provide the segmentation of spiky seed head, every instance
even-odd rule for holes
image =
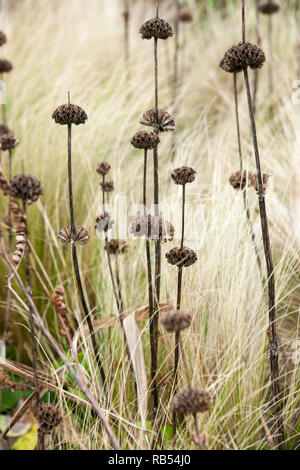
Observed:
[[[11,62],[5,59],[0,59],[0,73],[8,73],[13,70],[13,66]]]
[[[100,182],[100,186],[103,191],[107,193],[113,192],[114,190],[114,182],[112,181],[107,181],[106,183],[105,181],[103,185],[103,182]]]
[[[20,199],[25,203],[29,205],[38,200],[38,199],[44,192],[42,183],[34,176],[30,174],[18,174],[12,178],[10,184],[10,188],[11,196],[15,198]]]
[[[99,175],[106,176],[109,172],[111,169],[111,165],[107,162],[100,162],[97,164],[96,171]]]
[[[168,22],[160,18],[154,18],[145,22],[140,28],[140,32],[142,39],[148,39],[155,38],[165,40],[172,36],[173,36],[173,32],[172,28]]]
[[[174,228],[172,224],[166,220],[155,216],[147,215],[149,216],[139,216],[132,221],[130,228],[130,232],[137,238],[144,237],[164,243],[168,241],[172,241],[174,237]]]
[[[84,124],[88,117],[85,111],[80,107],[76,105],[72,104],[64,104],[60,106],[53,112],[52,117],[55,121],[57,123],[61,125],[68,125],[73,124],[77,125]]]
[[[156,113],[155,109],[150,109],[144,113],[141,120],[140,119],[140,124],[147,126],[150,126],[154,128],[158,127],[157,128],[158,131],[163,132],[174,131],[175,129],[175,122],[173,117],[167,112],[163,110],[158,110],[157,121],[157,125],[156,122]]]
[[[188,8],[181,8],[179,12],[179,20],[182,22],[186,22],[186,23],[194,21],[193,20],[193,15],[190,9]]]
[[[192,319],[191,315],[187,312],[183,310],[168,310],[163,312],[162,312],[160,316],[161,322],[163,326],[167,331],[171,332],[184,330],[190,326]]]
[[[248,67],[252,69],[261,69],[265,62],[265,55],[261,48],[251,43],[247,42],[241,42],[233,46],[225,52],[224,56],[220,63],[220,66],[224,71],[232,73],[236,73],[240,72]]]
[[[189,248],[184,247],[182,248],[174,248],[167,253],[166,254],[167,262],[172,265],[176,265],[178,268],[187,267],[191,266],[192,265],[197,262],[197,255],[193,250]]]
[[[0,167],[0,188],[4,195],[5,196],[9,195],[10,191],[10,186],[8,181],[2,169]]]
[[[172,405],[173,411],[179,414],[186,415],[190,414],[203,413],[209,411],[211,398],[210,394],[205,390],[193,387],[188,387],[179,391],[174,397]]]
[[[128,245],[125,240],[116,239],[112,239],[108,241],[108,245],[107,247],[110,254],[114,255],[119,254],[123,254],[127,252],[128,250]]]
[[[14,149],[19,143],[18,139],[12,134],[11,133],[7,133],[0,136],[0,147],[2,151],[10,150]]]
[[[12,133],[9,128],[6,124],[0,124],[0,136],[4,135],[5,134],[12,134]]]
[[[131,138],[131,143],[135,148],[140,149],[147,149],[149,150],[154,148],[160,143],[160,139],[159,138],[154,132],[141,130],[143,131],[139,131]]]
[[[4,45],[6,43],[7,39],[6,35],[1,30],[0,33],[0,47]]]
[[[244,190],[246,187],[251,185],[251,181],[250,178],[253,174],[253,173],[247,170],[243,170],[245,171],[237,171],[232,174],[229,179],[229,181],[231,185],[234,189],[239,189]]]
[[[251,184],[258,193],[259,191],[259,186],[257,174],[252,173],[249,177]],[[269,181],[270,175],[268,174],[263,174],[263,182],[262,180],[263,191],[265,192],[267,189],[268,179]]]
[[[80,226],[75,226],[75,231],[74,240],[75,244],[77,242],[82,246],[86,244],[89,240],[89,234],[87,230],[84,227]],[[58,233],[58,238],[60,242],[65,243],[63,244],[71,243],[72,239],[72,235],[71,226],[69,225],[65,227]]]
[[[55,427],[56,427],[61,423],[62,419],[61,415],[59,411],[55,406],[42,402],[38,406],[37,418],[39,425],[39,431],[43,434],[51,434]]]
[[[275,13],[279,11],[280,7],[281,6],[274,2],[266,2],[268,3],[260,4],[258,7],[259,12],[260,12],[263,14],[270,15]]]
[[[95,228],[97,232],[106,232],[112,228],[115,222],[114,221],[111,217],[111,215],[106,212],[105,213],[96,218],[96,224]]]
[[[188,183],[192,183],[195,179],[195,176],[197,172],[193,168],[185,166],[184,166],[174,170],[171,174],[171,176],[176,185],[184,185]]]

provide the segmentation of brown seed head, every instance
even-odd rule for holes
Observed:
[[[13,68],[13,66],[11,62],[5,59],[0,59],[0,73],[9,73]]]
[[[60,332],[63,336],[67,336],[70,332],[69,323],[67,315],[67,309],[65,301],[65,292],[63,286],[57,286],[54,290],[53,296],[52,296],[51,300],[61,326],[62,327]]]
[[[185,247],[183,248],[174,248],[167,253],[166,252],[166,257],[169,264],[178,266],[178,268],[187,267],[191,266],[192,265],[197,262],[197,256],[195,252],[191,249]]]
[[[17,199],[20,199],[28,205],[30,205],[34,202],[38,200],[38,199],[44,192],[42,184],[36,177],[30,174],[18,174],[12,178],[11,183],[10,181],[11,196]]]
[[[127,252],[128,250],[128,245],[125,240],[116,239],[112,239],[108,241],[108,250],[110,254],[114,255],[119,254],[123,254]]]
[[[10,192],[10,186],[8,180],[7,180],[5,175],[2,169],[0,167],[0,188],[4,195],[7,196]]]
[[[102,189],[105,192],[109,193],[114,191],[114,185],[113,181],[108,181],[103,184],[103,182],[100,183],[100,185]]]
[[[259,187],[258,178],[256,174],[252,173],[249,177],[251,184],[258,193],[259,191]],[[263,182],[262,180],[263,186],[263,192],[265,192],[267,188],[268,181],[270,177],[271,176],[267,174],[263,174]]]
[[[267,14],[268,15],[273,14],[279,11],[280,7],[277,3],[273,2],[268,2],[258,6],[258,10],[263,14]]]
[[[12,134],[12,133],[9,128],[6,124],[0,124],[0,136],[4,135],[5,134]]]
[[[211,395],[207,391],[193,387],[189,387],[179,391],[175,396],[173,400],[172,407],[174,412],[185,415],[192,414],[207,412],[210,408]]]
[[[158,127],[157,128],[158,131],[163,132],[174,131],[175,129],[175,122],[173,117],[167,112],[162,110],[158,110],[157,121],[157,125],[156,122],[156,114],[155,109],[150,109],[144,113],[141,120],[140,119],[140,124],[147,126],[150,126],[154,128]]]
[[[130,228],[130,232],[137,238],[141,237],[145,237],[154,240],[158,240],[162,243],[173,240],[174,236],[174,228],[172,224],[166,220],[155,216],[147,215],[149,216],[139,216],[135,219],[133,221]]]
[[[112,228],[115,222],[107,212],[105,212],[105,213],[96,218],[96,224],[95,228],[97,232],[106,232]]]
[[[80,107],[76,105],[72,104],[65,104],[60,106],[53,112],[52,117],[55,121],[57,123],[61,125],[66,125],[73,124],[77,125],[84,124],[88,117],[84,110]]]
[[[61,423],[62,419],[61,415],[59,411],[55,406],[42,402],[38,406],[37,418],[39,425],[39,431],[43,434],[51,434],[54,428],[58,426]]]
[[[188,8],[181,8],[179,12],[179,20],[182,22],[192,22],[193,20],[193,15],[190,9]]]
[[[252,69],[260,69],[265,62],[265,55],[263,51],[257,46],[251,43],[247,42],[241,42],[238,44],[233,46],[227,50],[223,58],[220,63],[220,67],[226,72],[235,73],[240,72],[248,67]]]
[[[4,34],[1,30],[0,32],[0,47],[4,45],[6,43],[7,39],[5,33]]]
[[[244,190],[246,187],[251,185],[250,177],[254,174],[252,172],[245,170],[243,172],[239,171],[237,171],[230,176],[229,181],[231,185],[234,189],[239,189]]]
[[[195,179],[196,172],[193,168],[185,166],[182,167],[177,169],[176,169],[172,172],[171,176],[176,185],[184,185],[188,183],[192,183]]]
[[[18,139],[12,134],[11,133],[7,133],[0,136],[0,147],[2,151],[10,150],[14,149],[19,143]]]
[[[140,32],[142,39],[149,39],[154,38],[161,39],[165,40],[172,36],[173,36],[173,32],[172,28],[167,21],[160,18],[154,18],[145,22],[140,28]]]
[[[80,226],[75,226],[75,230],[74,243],[78,242],[81,246],[85,245],[89,240],[89,236],[88,232],[84,227]],[[71,226],[69,225],[65,227],[59,232],[57,238],[58,236],[59,241],[65,244],[73,242],[72,241],[72,237]]]
[[[190,326],[192,319],[191,315],[187,312],[183,310],[169,310],[162,312],[160,316],[162,325],[167,331],[171,332],[184,330]]]
[[[25,251],[26,241],[26,237],[24,232],[18,231],[16,233],[16,247],[12,257],[12,261],[15,267],[17,268],[20,264],[23,257]]]
[[[131,143],[135,148],[140,149],[147,149],[149,150],[154,148],[160,143],[160,139],[159,138],[155,133],[148,131],[141,130],[143,131],[139,131],[131,138]]]
[[[109,172],[111,169],[111,165],[109,163],[105,162],[100,162],[97,164],[96,171],[99,175],[106,176]]]

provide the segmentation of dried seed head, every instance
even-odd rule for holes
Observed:
[[[61,414],[57,408],[52,405],[42,402],[40,402],[38,409],[37,418],[39,425],[39,431],[43,434],[51,434],[54,428],[60,424],[62,420]]]
[[[75,231],[74,240],[75,244],[77,242],[82,246],[86,244],[89,240],[89,236],[88,232],[84,227],[80,226],[75,226]],[[71,227],[72,226],[68,225],[61,230],[58,235],[58,239],[63,243],[67,244],[72,242],[72,234]]]
[[[4,45],[6,43],[7,39],[5,33],[4,34],[1,30],[0,32],[0,47]]]
[[[38,200],[38,199],[43,193],[43,187],[41,182],[34,176],[30,174],[18,174],[12,178],[10,184],[10,188],[11,196],[15,198],[20,199],[28,205],[29,205]]]
[[[227,50],[223,58],[220,63],[220,67],[226,72],[235,73],[240,72],[248,67],[248,66],[252,69],[260,69],[263,65],[265,61],[265,55],[263,51],[257,46],[251,43],[247,42],[241,42]]]
[[[147,215],[149,216],[139,216],[135,219],[133,221],[130,228],[130,232],[137,238],[145,236],[146,238],[150,238],[153,240],[158,240],[162,243],[173,240],[174,236],[174,228],[172,224],[166,220],[155,216]]]
[[[157,121],[157,126],[156,123],[156,114],[155,109],[150,109],[144,113],[141,120],[140,119],[140,124],[147,126],[150,126],[154,128],[158,127],[157,128],[158,131],[163,132],[174,131],[175,129],[175,122],[173,117],[167,112],[162,110],[158,110]]]
[[[111,165],[109,163],[105,162],[100,162],[97,164],[96,171],[99,175],[106,176],[109,172],[111,169]]]
[[[0,136],[4,135],[5,134],[11,134],[11,132],[9,128],[6,124],[0,124]]]
[[[84,110],[80,107],[76,105],[72,104],[65,104],[60,106],[53,112],[52,117],[55,121],[57,123],[61,125],[66,125],[73,124],[77,125],[84,124],[88,117]]]
[[[11,133],[7,133],[0,136],[0,147],[2,151],[10,150],[14,149],[19,143],[18,139],[12,134]]]
[[[135,148],[142,149],[152,149],[156,147],[160,142],[160,139],[155,133],[148,131],[141,130],[143,131],[139,131],[132,137],[131,142],[131,143]]]
[[[192,183],[195,179],[196,172],[193,168],[185,166],[182,167],[177,169],[176,169],[172,172],[171,176],[176,185],[184,185],[188,183]]]
[[[7,196],[10,192],[10,186],[8,180],[7,180],[5,175],[2,169],[0,167],[0,188],[4,195]]]
[[[187,312],[183,310],[168,310],[163,312],[160,316],[162,325],[165,329],[170,332],[183,330],[189,327],[191,323],[192,319],[191,315]]]
[[[16,234],[16,248],[14,252],[12,257],[12,261],[15,267],[17,268],[20,264],[23,257],[25,251],[26,241],[26,237],[24,232],[17,231]]]
[[[190,9],[188,8],[181,8],[179,12],[179,20],[182,22],[192,22],[193,20],[193,15]]]
[[[197,262],[197,256],[195,252],[191,249],[184,247],[182,248],[174,248],[167,253],[166,252],[166,257],[169,264],[178,266],[178,268],[187,267],[191,266],[192,265]]]
[[[268,2],[258,6],[258,10],[263,14],[267,14],[268,15],[273,14],[279,11],[280,7],[277,3],[272,2]]]
[[[258,178],[256,174],[250,174],[249,177],[251,184],[258,193],[259,191],[259,189]],[[263,192],[265,192],[266,191],[268,182],[270,175],[266,174],[263,174],[263,182],[262,180],[263,186]]]
[[[104,182],[104,185],[102,181],[100,184],[100,185],[102,189],[105,192],[109,193],[114,191],[114,185],[113,181],[106,181],[108,182]]]
[[[106,232],[112,228],[115,222],[107,212],[105,212],[105,213],[96,218],[96,224],[95,228],[97,232]]]
[[[65,292],[63,286],[57,286],[54,290],[53,296],[52,296],[51,300],[56,313],[58,317],[59,323],[60,323],[62,328],[60,332],[62,336],[67,336],[68,332],[70,334],[69,324],[67,316],[67,309],[65,301]]]
[[[140,33],[143,39],[149,39],[154,38],[161,39],[165,40],[172,36],[173,36],[173,32],[172,28],[167,21],[160,18],[154,18],[147,21],[142,25],[140,29]]]
[[[110,254],[114,255],[119,254],[123,254],[127,252],[128,250],[128,245],[125,240],[116,239],[112,239],[108,241],[108,250]]]
[[[192,414],[207,412],[210,408],[211,395],[207,391],[193,387],[189,387],[179,391],[175,396],[173,400],[172,407],[174,412],[185,415]]]
[[[26,216],[24,212],[20,207],[17,201],[13,199],[12,199],[10,203],[10,210],[13,216],[14,222],[17,224],[16,231],[21,233],[25,233],[26,231]]]
[[[5,59],[0,59],[0,73],[9,73],[13,68],[13,66],[11,62]]]
[[[251,183],[250,177],[254,174],[252,172],[245,170],[243,172],[239,171],[237,171],[230,176],[229,181],[231,185],[234,189],[239,189],[244,190],[248,184],[249,187]]]

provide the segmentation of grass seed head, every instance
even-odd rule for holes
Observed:
[[[210,404],[211,396],[207,391],[193,387],[189,387],[179,391],[174,397],[172,405],[173,411],[179,414],[186,415],[190,414],[203,413],[210,409]]]
[[[187,328],[191,325],[192,318],[190,314],[183,310],[168,310],[163,312],[162,312],[160,316],[161,322],[166,331],[170,332],[179,331],[183,330]]]
[[[231,73],[236,73],[240,72],[248,67],[252,69],[260,69],[264,65],[265,61],[265,55],[261,48],[260,48],[254,44],[247,42],[241,42],[233,46],[225,52],[224,56],[220,63],[220,67],[225,71]]]
[[[197,172],[193,168],[185,166],[184,166],[174,170],[171,174],[171,176],[175,184],[180,185],[184,185],[188,183],[192,183],[195,179],[195,176]]]
[[[25,204],[30,205],[37,200],[44,192],[42,184],[36,177],[30,174],[18,174],[12,178],[10,184],[10,188],[11,196],[17,199],[21,199]]]
[[[140,124],[147,126],[150,126],[154,128],[158,127],[158,131],[163,132],[174,131],[175,129],[175,122],[173,117],[167,112],[163,110],[158,109],[157,124],[156,121],[156,114],[155,109],[150,109],[144,113],[141,120],[140,119]]]
[[[150,150],[156,147],[160,142],[160,140],[158,136],[154,133],[150,131],[146,131],[142,130],[143,131],[139,131],[131,138],[131,143],[135,148],[140,149],[145,149]]]
[[[154,18],[145,22],[141,27],[140,32],[142,39],[148,39],[155,38],[165,40],[172,36],[173,36],[173,30],[168,22],[160,18]]]
[[[166,252],[166,257],[169,264],[174,265],[180,268],[184,267],[188,267],[192,265],[197,262],[197,255],[193,250],[189,248],[184,247],[182,248],[174,248],[167,253]]]
[[[52,117],[55,121],[57,123],[61,125],[68,125],[73,124],[77,125],[84,124],[88,117],[84,110],[80,107],[76,105],[72,104],[65,104],[60,106],[53,112]]]

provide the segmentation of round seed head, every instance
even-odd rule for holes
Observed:
[[[251,43],[247,42],[241,42],[227,50],[223,58],[220,63],[220,66],[224,71],[232,73],[236,73],[240,72],[248,67],[248,66],[252,69],[260,69],[265,62],[265,55],[261,48]]]
[[[75,226],[75,231],[74,240],[75,244],[77,242],[82,246],[86,244],[89,240],[89,236],[88,232],[84,227],[80,226]],[[72,234],[71,227],[72,226],[68,225],[61,230],[58,235],[58,240],[65,244],[70,243],[71,243],[72,239]]]
[[[192,414],[207,412],[210,408],[211,395],[205,390],[200,389],[193,387],[189,387],[179,391],[175,396],[173,400],[172,407],[174,412],[185,415]]]
[[[109,163],[105,162],[100,162],[97,164],[96,171],[99,175],[106,176],[109,172],[111,169],[111,167]]]
[[[0,136],[4,135],[5,134],[11,134],[11,132],[9,128],[6,124],[0,124]]]
[[[280,7],[277,3],[273,2],[268,2],[258,6],[258,10],[263,14],[267,14],[268,15],[273,14],[279,11]]]
[[[177,169],[176,169],[172,172],[171,176],[176,185],[184,185],[188,183],[192,183],[195,179],[196,172],[193,168],[185,166],[182,167]]]
[[[43,434],[51,434],[54,428],[60,424],[62,420],[61,414],[57,408],[52,405],[42,402],[40,402],[38,409],[37,418],[39,425],[39,431]]]
[[[0,59],[0,73],[9,73],[13,68],[13,66],[11,62],[5,59]]]
[[[158,110],[157,121],[157,125],[156,122],[156,114],[155,109],[150,109],[144,113],[141,120],[140,119],[140,124],[147,126],[152,126],[150,127],[156,128],[157,126],[158,131],[163,132],[174,131],[175,129],[175,122],[173,117],[167,112],[162,110]]]
[[[104,189],[104,192],[109,193],[114,191],[114,185],[113,181],[109,181],[104,183],[102,182],[101,181],[100,185],[103,191]]]
[[[96,221],[96,225],[95,228],[97,232],[106,232],[112,228],[115,222],[107,212],[105,212],[105,213],[98,217],[97,217]]]
[[[149,150],[154,148],[160,143],[160,139],[159,138],[155,133],[148,131],[141,130],[143,131],[139,131],[131,138],[131,143],[135,148],[140,149],[147,149]]]
[[[7,133],[0,136],[0,147],[2,151],[10,150],[14,149],[19,143],[18,139],[12,134],[11,133]]]
[[[187,312],[183,310],[168,310],[163,312],[160,316],[162,325],[167,331],[171,332],[184,330],[190,326],[192,319],[191,315]]]
[[[12,178],[10,184],[10,188],[11,196],[15,198],[20,199],[28,205],[29,205],[38,200],[38,199],[43,193],[43,187],[41,182],[34,176],[30,174],[18,174]]]
[[[60,106],[53,112],[52,117],[55,121],[57,123],[61,125],[66,125],[73,124],[77,125],[84,124],[88,117],[84,110],[80,107],[76,105],[72,104],[65,104]]]
[[[125,240],[113,239],[112,239],[108,241],[108,250],[110,254],[114,255],[119,254],[123,254],[127,252],[128,250],[128,245]]]
[[[161,39],[165,40],[172,36],[173,36],[173,32],[172,28],[167,21],[160,18],[154,18],[145,22],[140,28],[140,32],[142,39],[149,39],[154,38]]]
[[[193,15],[190,9],[188,8],[181,8],[179,14],[179,20],[182,22],[192,22],[193,20]]]
[[[178,266],[178,268],[187,267],[191,266],[192,265],[197,262],[197,256],[195,252],[191,249],[185,247],[183,248],[174,248],[167,253],[166,254],[167,261],[169,264]]]
[[[132,223],[130,228],[130,232],[137,238],[144,237],[149,238],[153,240],[158,240],[162,243],[173,240],[174,236],[174,228],[172,224],[166,220],[165,220],[156,216],[147,215],[149,216],[138,216]]]
[[[4,45],[6,43],[7,39],[5,33],[4,34],[1,30],[0,32],[0,47]]]
[[[249,187],[251,185],[250,178],[252,174],[253,173],[246,170],[242,171],[244,172],[238,171],[234,173],[230,176],[229,181],[231,185],[234,189],[239,189],[244,190],[248,184]]]

